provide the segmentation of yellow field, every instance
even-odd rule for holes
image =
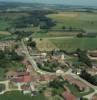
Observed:
[[[60,12],[56,14],[51,14],[47,16],[50,17],[58,19],[56,18],[62,18],[66,17],[75,18],[79,16],[80,14],[81,13],[73,12]]]

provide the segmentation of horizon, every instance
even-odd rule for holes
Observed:
[[[74,5],[87,6],[97,6],[97,0],[83,0],[85,1],[81,0],[82,1],[78,0],[67,0],[69,1],[63,0],[58,1],[60,0],[33,0],[35,1],[29,0],[22,0],[24,1],[16,0],[0,0],[0,1],[5,2],[17,2],[30,3],[39,3],[52,4],[57,4],[70,5]]]

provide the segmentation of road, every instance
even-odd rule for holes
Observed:
[[[27,58],[30,62],[32,66],[33,69],[37,72],[44,75],[47,74],[51,74],[51,75],[55,73],[53,73],[47,72],[40,69],[38,67],[32,55],[31,57],[26,46],[24,43],[24,40],[21,40],[22,46],[25,52],[25,54]]]
[[[18,90],[20,91],[21,89],[19,85],[17,89],[10,89],[9,85],[10,81],[11,80],[7,80],[5,81],[0,81],[0,84],[4,84],[5,85],[5,89],[1,92],[0,91],[0,95],[1,95],[9,91],[13,91]]]
[[[78,79],[82,81],[82,82],[86,84],[93,89],[94,89],[94,92],[83,97],[85,97],[89,99],[87,100],[92,100],[92,96],[97,93],[97,86],[95,86],[91,84],[82,78],[77,75],[73,73],[72,74],[72,69],[70,69],[65,73],[63,74],[66,75],[70,75],[76,79]]]
[[[59,37],[42,37],[42,39],[71,39],[75,37],[73,36],[63,36]],[[40,37],[36,37],[38,38],[33,38],[36,39],[40,39]]]
[[[94,92],[83,97],[89,98],[88,99],[88,100],[92,100],[92,96],[97,93],[97,86],[95,86],[91,84],[82,78],[74,74],[74,76],[71,72],[71,75],[75,78],[80,80],[84,83],[86,84],[93,89],[94,89]]]
[[[3,94],[4,92],[9,90],[9,82],[11,81],[8,80],[6,81],[0,81],[0,84],[4,84],[5,86],[5,90],[3,90],[0,94]]]
[[[30,56],[30,55],[25,44],[24,43],[23,39],[21,42],[22,42],[22,45],[25,52],[26,56],[30,62],[35,71],[39,73],[44,75],[47,74],[54,74],[56,73],[51,73],[40,70],[37,65],[35,61],[34,60],[33,56]],[[82,82],[86,84],[90,87],[94,89],[94,92],[83,97],[89,98],[87,99],[91,100],[92,96],[96,93],[97,93],[97,86],[95,86],[91,84],[77,75],[73,73],[72,74],[72,69],[70,69],[65,73],[63,74],[66,75],[68,74],[72,76],[77,79],[81,80]]]

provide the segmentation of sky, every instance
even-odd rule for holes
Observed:
[[[97,6],[97,0],[0,0],[1,1],[15,1],[20,2],[18,1],[23,2],[28,2],[29,4],[29,2],[42,3],[56,4],[62,4],[75,5],[80,5],[93,6]]]

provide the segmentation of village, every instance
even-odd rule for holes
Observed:
[[[56,92],[56,95],[63,100],[81,100],[81,98],[87,98],[90,100],[97,100],[94,98],[97,98],[95,95],[97,92],[97,87],[88,82],[79,76],[80,72],[81,74],[81,69],[77,70],[72,67],[71,64],[71,63],[66,62],[66,54],[62,53],[64,52],[59,52],[55,51],[53,54],[49,52],[42,52],[33,50],[25,44],[26,40],[22,40],[18,47],[15,50],[15,52],[19,55],[23,55],[24,58],[21,63],[25,66],[22,70],[8,70],[5,74],[5,79],[4,81],[0,81],[0,84],[4,84],[5,85],[5,89],[0,92],[0,94],[3,94],[7,92],[8,91],[16,91],[14,90],[22,91],[24,95],[31,94],[29,95],[34,96],[40,93],[40,92],[44,94],[47,98],[50,98],[53,94],[54,96],[54,92]],[[0,47],[3,51],[6,48],[12,49],[11,48],[18,43],[14,42],[16,41],[7,41],[3,42],[0,42]],[[96,67],[92,67],[94,68],[88,69],[86,70],[92,75],[96,75],[97,69]],[[94,57],[92,53],[90,53],[91,60],[92,59],[94,58]],[[97,58],[95,56],[96,60]]]

